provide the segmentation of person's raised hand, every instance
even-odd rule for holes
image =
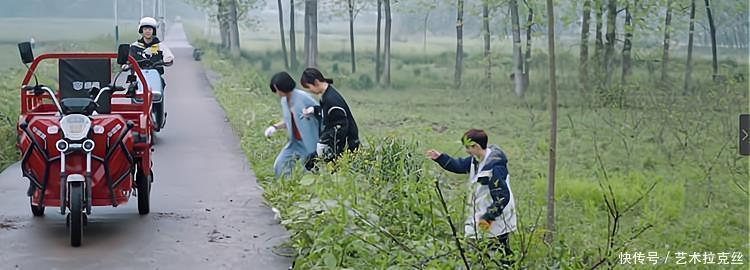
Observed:
[[[439,158],[441,154],[441,153],[436,150],[432,149],[428,149],[426,153],[426,157],[432,160],[435,160]]]

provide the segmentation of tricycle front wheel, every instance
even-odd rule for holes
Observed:
[[[33,216],[38,217],[39,217],[44,215],[45,207],[42,205],[35,206],[32,202],[33,202],[33,197],[30,197],[30,206]]]
[[[70,211],[69,215],[70,219],[70,240],[71,246],[75,247],[79,247],[81,245],[81,241],[83,229],[83,187],[82,183],[76,183],[71,183],[70,190],[70,198],[69,205]]]

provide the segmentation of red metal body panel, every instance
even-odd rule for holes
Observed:
[[[103,134],[96,134],[92,131],[89,138],[95,141],[96,145],[92,153],[92,206],[112,205],[112,194],[114,194],[115,204],[122,204],[127,202],[132,190],[135,186],[134,171],[136,166],[148,173],[151,169],[151,134],[153,127],[150,110],[152,101],[151,93],[136,60],[131,56],[128,60],[144,87],[142,93],[136,96],[145,101],[140,104],[112,104],[112,114],[91,116],[93,126],[100,126],[104,128]],[[47,93],[35,97],[32,91],[21,90],[21,115],[18,123],[27,123],[30,134],[18,127],[19,140],[17,145],[22,154],[29,153],[22,165],[24,172],[33,176],[38,182],[46,187],[42,203],[42,191],[38,188],[32,198],[32,205],[60,206],[61,154],[55,147],[56,142],[62,139],[62,130],[50,133],[47,128],[55,126],[59,128],[61,119],[54,104],[45,103],[44,99],[52,99]],[[34,60],[24,78],[22,86],[27,85],[40,61],[47,59],[87,59],[118,58],[116,53],[52,53],[41,55]],[[84,153],[66,155],[66,174],[86,174],[86,157]],[[148,135],[146,142],[136,142],[135,133]],[[135,125],[126,135],[128,121],[132,121]],[[121,179],[110,193],[109,182],[115,182]],[[113,94],[112,98],[127,98],[125,94]],[[116,146],[121,142],[125,145],[124,149]],[[41,149],[33,148],[34,140]],[[107,158],[108,149],[112,149],[109,158]],[[140,160],[139,164],[132,163]]]
[[[105,130],[104,134],[94,134],[90,137],[97,144],[92,153],[92,188],[93,206],[112,205],[111,196],[109,189],[105,166],[109,166],[109,174],[112,178],[113,183],[123,176],[125,176],[114,189],[116,204],[122,204],[127,202],[135,180],[130,172],[130,163],[128,155],[133,153],[127,153],[121,147],[117,147],[118,139],[125,130],[126,122],[122,117],[115,115],[107,115],[105,116],[93,116],[92,126],[103,126]],[[49,162],[49,171],[45,180],[44,175],[45,166],[39,166],[48,162],[39,150],[33,149],[25,167],[40,182],[46,181],[46,191],[43,206],[60,206],[60,153],[55,147],[55,143],[62,138],[60,131],[56,134],[46,134],[43,140],[37,133],[50,126],[59,125],[59,120],[53,116],[36,116],[29,123],[29,129],[36,138],[29,138],[25,133],[20,136],[21,151],[25,153],[31,149],[32,139],[42,143],[43,150],[52,161]],[[85,175],[86,154],[80,153],[66,155],[66,173]],[[132,151],[134,139],[128,133],[122,140],[127,150]],[[39,205],[41,190],[37,190],[33,197],[34,204]],[[108,149],[115,147],[106,165],[102,161],[106,157]],[[110,137],[107,131],[114,131]]]

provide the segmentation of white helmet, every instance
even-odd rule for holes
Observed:
[[[139,23],[139,33],[140,33],[144,32],[142,31],[143,27],[152,27],[154,30],[154,35],[156,35],[157,26],[158,24],[156,20],[154,18],[150,17],[145,17],[141,19]]]

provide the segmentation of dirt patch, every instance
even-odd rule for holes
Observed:
[[[233,238],[229,235],[226,235],[222,233],[215,229],[208,234],[208,238],[209,238],[208,242],[214,243],[219,242],[223,242],[222,240],[230,239]]]
[[[167,219],[172,220],[183,220],[188,219],[191,217],[184,215],[179,214],[172,212],[159,212],[152,216],[155,220]]]
[[[17,221],[6,219],[1,222],[0,223],[0,230],[14,230],[19,228],[19,226],[15,224],[16,222]]]

